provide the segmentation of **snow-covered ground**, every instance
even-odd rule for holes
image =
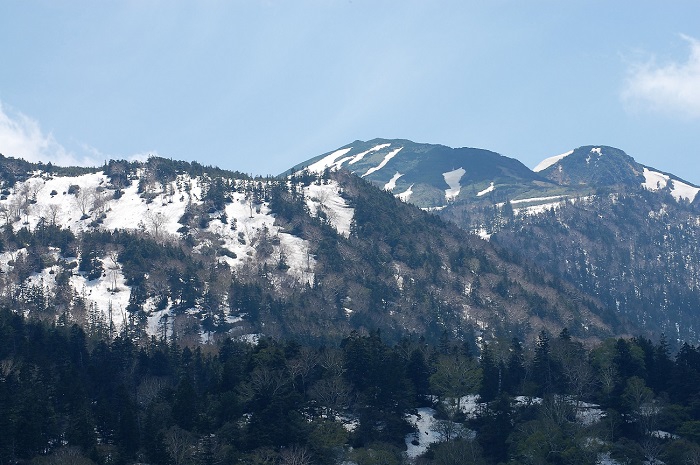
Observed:
[[[548,168],[569,155],[573,154],[573,150],[571,150],[562,154],[547,158],[539,163],[538,165],[533,168],[533,172],[539,172],[544,170]]]
[[[384,187],[385,190],[392,191],[396,186],[396,184],[397,180],[404,175],[397,171],[394,175],[390,180],[390,181],[385,184]]]
[[[352,146],[348,148],[340,149],[332,153],[312,164],[307,167],[308,171],[314,173],[321,173],[327,168],[333,168],[337,169],[341,164],[342,166],[343,161],[338,161],[338,159],[342,157],[352,150]]]
[[[159,241],[176,240],[183,225],[179,222],[188,207],[203,204],[203,186],[208,182],[207,175],[195,178],[183,173],[170,183],[148,182],[144,193],[139,193],[138,181],[123,189],[120,198],[114,198],[115,191],[103,171],[77,176],[54,176],[44,173],[37,173],[26,181],[17,183],[0,203],[0,223],[12,225],[15,231],[25,227],[33,231],[41,221],[59,225],[76,233],[92,230],[132,230],[147,234]],[[315,261],[307,241],[290,234],[275,224],[275,218],[266,203],[255,203],[245,192],[245,181],[239,180],[236,191],[231,193],[232,201],[225,206],[224,211],[210,213],[207,228],[195,232],[199,243],[195,251],[209,246],[216,250],[218,259],[234,268],[252,260],[261,241],[268,240],[273,252],[265,259],[272,265],[287,264],[286,273],[298,281],[307,283],[313,281]],[[98,258],[104,267],[104,275],[91,281],[75,269],[69,282],[74,292],[84,298],[88,308],[97,308],[119,328],[123,321],[130,292],[114,253],[108,251]],[[339,234],[348,235],[354,211],[341,196],[337,182],[329,181],[321,185],[312,184],[304,189],[309,209],[315,215],[322,211]],[[8,272],[20,251],[0,252],[0,271]],[[46,271],[30,278],[35,283],[41,282],[49,291],[54,283],[56,274]],[[148,332],[154,335],[165,309],[151,315],[148,322]],[[324,158],[325,164],[343,156],[350,149],[344,149]],[[141,179],[148,174],[141,170],[136,174]],[[146,311],[153,310],[155,305],[147,302]],[[368,151],[379,150],[384,144]]]
[[[327,216],[332,226],[341,234],[347,237],[350,231],[350,226],[355,212],[339,194],[340,188],[336,181],[330,181],[325,185],[320,185],[312,184],[304,188],[307,201],[307,205],[313,215],[317,215],[319,210],[324,212]]]
[[[519,199],[509,201],[512,205],[516,205],[524,203],[546,202],[552,200],[559,200],[567,197],[565,196],[550,196],[546,197],[538,197]]]
[[[378,151],[388,147],[392,144],[389,143],[384,143],[386,144],[381,144],[374,147],[366,151],[360,153],[352,157],[352,159],[347,163],[350,165],[354,164],[358,162],[364,158],[364,156],[372,152]]]
[[[494,182],[491,182],[489,187],[477,193],[477,197],[480,197],[495,190],[495,187]]]
[[[393,158],[404,148],[400,147],[393,150],[386,155],[380,164],[375,167],[369,169],[360,177],[365,177],[371,174],[380,170]]]
[[[409,200],[413,193],[412,189],[414,185],[412,183],[407,190],[401,193],[394,195],[399,199],[404,202],[409,202]]]
[[[461,190],[461,186],[460,181],[462,177],[466,172],[463,168],[459,168],[448,172],[442,173],[443,177],[449,188],[445,190],[445,198],[448,202],[455,199],[459,194]]]
[[[700,190],[700,188],[695,187],[675,179],[671,179],[670,176],[651,170],[645,167],[644,170],[644,174],[645,182],[642,184],[645,189],[653,191],[664,189],[671,183],[671,195],[677,200],[684,199],[692,203]]]

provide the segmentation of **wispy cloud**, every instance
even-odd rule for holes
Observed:
[[[23,159],[33,162],[42,162],[62,166],[99,166],[105,161],[111,158],[122,158],[132,161],[144,161],[150,156],[159,156],[156,151],[151,151],[124,156],[113,157],[103,153],[94,147],[85,144],[81,144],[83,154],[79,155],[67,149],[55,139],[51,133],[44,133],[37,121],[28,116],[7,107],[0,100],[0,154]]]
[[[51,133],[45,134],[37,121],[19,112],[8,109],[0,102],[0,151],[3,155],[21,158],[34,162],[50,162],[57,165],[71,166],[75,165],[84,166],[93,166],[100,163],[95,159],[87,156],[79,157],[57,142]]]
[[[692,118],[700,118],[700,40],[684,35],[680,36],[687,41],[690,47],[690,53],[686,61],[660,64],[653,57],[642,63],[633,63],[630,67],[627,81],[622,93],[623,101],[632,108],[640,108]]]

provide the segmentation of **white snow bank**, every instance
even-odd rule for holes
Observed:
[[[397,171],[391,179],[391,180],[384,185],[384,189],[390,191],[392,191],[396,186],[396,181],[404,174],[402,174]]]
[[[366,154],[373,152],[378,151],[391,145],[390,143],[385,143],[387,144],[381,144],[374,147],[366,151],[360,153],[352,157],[348,164],[354,164],[358,162],[363,159]]]
[[[450,188],[445,190],[445,197],[448,202],[456,198],[461,190],[461,186],[460,181],[462,177],[466,172],[463,168],[459,168],[448,172],[443,173],[443,177]]]
[[[538,197],[512,200],[509,202],[513,205],[524,203],[545,202],[551,200],[557,200],[566,198],[566,196],[550,196],[548,197]]]
[[[401,193],[394,195],[397,197],[402,201],[404,202],[408,202],[413,193],[412,189],[413,185],[413,183],[407,190]]]
[[[548,168],[569,155],[573,153],[573,150],[572,150],[565,153],[551,157],[547,158],[539,163],[538,165],[533,168],[533,172],[539,172],[544,170]]]
[[[400,147],[392,151],[387,154],[379,165],[375,167],[371,168],[364,174],[360,177],[365,177],[381,169],[394,157],[401,151],[403,147]]]
[[[352,146],[348,148],[340,149],[332,153],[312,164],[307,168],[311,172],[321,173],[327,168],[336,165],[336,160],[345,155],[352,150]]]
[[[477,193],[477,196],[480,197],[495,190],[495,187],[494,182],[491,182],[489,187]]]
[[[690,202],[694,201],[700,189],[678,180],[672,179],[667,175],[654,171],[644,167],[644,175],[645,181],[642,185],[646,190],[656,191],[666,188],[670,181],[671,185],[671,195],[678,201],[682,199],[686,199]]]

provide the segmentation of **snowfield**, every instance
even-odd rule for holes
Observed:
[[[334,181],[329,181],[328,185],[320,185],[312,184],[304,188],[306,197],[307,205],[313,215],[317,216],[319,211],[323,211],[329,219],[330,223],[336,230],[340,234],[348,238],[350,231],[350,226],[355,212],[339,194],[340,186]]]
[[[571,150],[562,154],[547,158],[539,163],[538,165],[533,168],[533,172],[538,172],[543,171],[574,152]]]
[[[409,202],[410,197],[413,193],[412,189],[413,187],[413,183],[407,190],[401,193],[394,195],[399,199],[404,202]]]
[[[374,147],[368,150],[354,156],[353,155],[352,159],[347,163],[351,165],[356,163],[363,159],[367,154],[381,150],[390,146],[390,142],[385,144],[381,144]]]
[[[678,202],[682,199],[693,202],[700,191],[700,188],[695,187],[678,180],[672,179],[667,175],[651,170],[645,167],[643,172],[645,181],[642,185],[645,189],[652,191],[662,190],[668,187],[670,182],[670,188],[671,194]]]
[[[445,190],[445,198],[448,202],[455,199],[459,194],[462,187],[460,183],[461,178],[466,172],[463,168],[459,168],[448,172],[442,173],[445,182],[448,184],[449,188]]]

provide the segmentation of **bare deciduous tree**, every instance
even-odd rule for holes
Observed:
[[[316,351],[308,347],[303,347],[300,351],[298,357],[287,361],[287,368],[294,384],[297,377],[300,378],[302,390],[306,391],[306,379],[314,368],[318,365],[318,355]]]
[[[335,376],[331,378],[324,378],[316,382],[310,389],[310,396],[322,405],[335,410],[343,410],[349,405],[351,397],[351,387],[339,376]]]
[[[147,224],[154,238],[157,240],[162,236],[163,230],[164,225],[168,222],[168,218],[163,212],[157,211],[149,210],[146,214],[146,218]]]
[[[298,446],[297,445],[285,448],[280,451],[280,465],[310,465],[312,457],[310,452],[306,447]]]
[[[187,463],[191,457],[194,451],[193,450],[194,441],[190,433],[176,426],[172,426],[165,432],[164,441],[168,452],[174,465],[181,465]]]
[[[76,192],[75,197],[75,202],[81,213],[83,218],[87,217],[89,213],[93,206],[94,196],[94,188],[81,188]]]
[[[50,226],[56,226],[58,218],[61,212],[61,208],[60,204],[56,203],[52,203],[47,205],[44,209],[44,216],[48,219]]]

